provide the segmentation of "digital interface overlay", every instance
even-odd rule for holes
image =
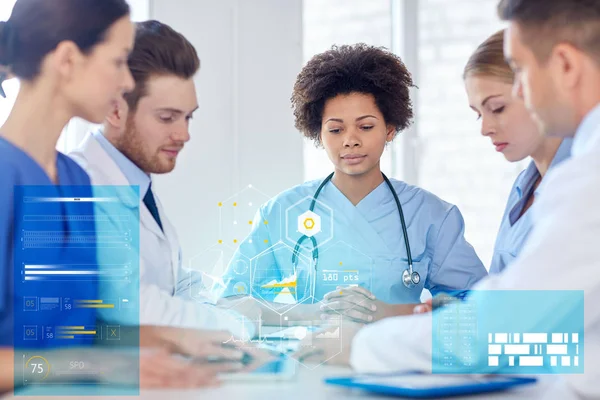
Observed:
[[[27,388],[27,395],[133,394],[139,390],[139,309],[139,191],[137,187],[121,186],[16,186],[15,190],[14,307],[15,387]],[[131,376],[120,391],[111,386],[114,370],[123,365]],[[62,386],[67,393],[59,393]]]
[[[583,291],[473,291],[463,300],[448,300],[444,306],[433,311],[432,354],[432,373],[556,374],[583,374],[584,340],[583,336],[584,326]]]

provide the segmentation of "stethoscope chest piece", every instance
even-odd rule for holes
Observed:
[[[419,284],[420,282],[420,276],[418,272],[414,271],[413,272],[411,267],[410,269],[406,269],[403,273],[402,278],[404,284],[407,288],[411,288]]]

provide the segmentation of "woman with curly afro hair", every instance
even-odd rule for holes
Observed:
[[[413,85],[410,73],[398,57],[387,50],[362,44],[337,46],[312,58],[298,75],[291,98],[296,127],[306,136],[325,149],[333,165],[334,172],[327,178],[305,183],[283,192],[261,207],[253,223],[253,230],[236,252],[224,281],[230,283],[223,296],[248,294],[280,312],[286,307],[288,320],[320,319],[342,314],[345,318],[364,323],[373,322],[386,317],[411,313],[425,288],[434,293],[467,290],[488,273],[472,248],[464,238],[464,221],[457,208],[422,189],[384,176],[380,168],[380,158],[387,144],[410,125],[413,115],[409,91]],[[403,277],[409,260],[399,210],[392,191],[397,195],[403,211],[416,278],[408,283]],[[251,264],[246,273],[240,274],[239,264]]]

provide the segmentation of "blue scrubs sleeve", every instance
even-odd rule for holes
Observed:
[[[13,179],[6,170],[0,176],[0,275],[0,337],[5,338],[5,321],[12,326],[12,322],[7,321],[12,314],[13,310],[12,299],[13,295],[11,289],[13,282],[11,271],[13,267],[13,251],[12,247],[13,237],[13,214],[14,210],[13,199]],[[12,331],[8,337],[12,342]],[[0,340],[0,345],[5,344],[4,340]]]
[[[428,249],[433,255],[430,271],[425,286],[434,295],[443,292],[452,292],[468,290],[481,279],[487,276],[487,272],[472,246],[467,242],[464,236],[464,220],[457,207],[453,206],[447,213],[435,237],[431,240],[427,240]]]
[[[273,253],[268,251],[273,245],[268,225],[262,222],[266,220],[264,206],[259,209],[254,218],[252,231],[242,242],[231,260],[223,277],[223,281],[226,286],[219,297],[225,297],[241,295],[251,295],[271,302],[276,296],[270,290],[260,290],[262,285],[274,280],[282,280],[276,259]],[[219,295],[214,291],[220,289],[213,287],[213,295]]]

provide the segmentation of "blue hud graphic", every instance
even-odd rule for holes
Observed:
[[[433,311],[432,373],[516,374],[564,374],[583,373],[584,340],[583,333],[584,324],[583,291],[472,291],[464,300],[448,299],[442,301],[443,305]]]
[[[14,235],[14,308],[15,388],[23,388],[26,395],[136,394],[139,386],[139,333],[137,328],[139,321],[139,192],[137,187],[43,186],[15,186]],[[134,373],[127,389],[115,390],[107,384],[107,378],[117,364]],[[63,384],[80,383],[80,387]],[[124,329],[123,320],[131,327]]]

